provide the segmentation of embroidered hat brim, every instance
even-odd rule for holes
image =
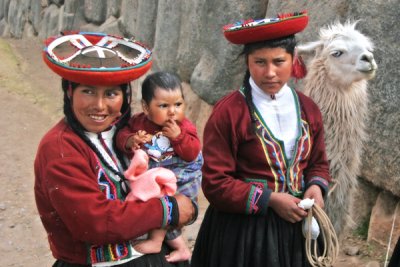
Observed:
[[[112,36],[101,33],[78,32],[60,36],[48,38],[45,42],[45,47],[43,51],[43,59],[50,69],[65,79],[81,84],[107,86],[124,84],[139,78],[143,75],[151,68],[152,62],[152,52],[144,45],[136,41],[116,36]]]
[[[268,18],[257,20],[238,21],[237,23],[225,25],[223,28],[224,37],[233,44],[245,44],[281,38],[303,31],[306,27],[308,23],[308,14],[304,11],[292,14],[285,14],[279,15],[275,18]]]

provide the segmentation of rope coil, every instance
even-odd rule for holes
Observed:
[[[311,235],[311,231],[307,232],[305,244],[306,248],[306,254],[310,264],[314,267],[332,267],[336,260],[338,256],[339,252],[339,244],[337,236],[333,226],[330,220],[326,214],[318,205],[314,204],[312,208],[308,210],[308,215],[305,222],[308,226],[308,229],[311,229],[312,217],[316,219],[320,227],[320,232],[322,236],[317,239],[319,240],[312,240]],[[318,251],[320,250],[318,244],[320,240],[323,247],[323,251]]]

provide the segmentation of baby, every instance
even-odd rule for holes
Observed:
[[[134,154],[136,149],[143,149],[149,155],[149,168],[164,167],[174,172],[177,179],[177,192],[186,195],[196,202],[202,176],[201,169],[203,162],[200,143],[195,126],[185,116],[185,103],[180,79],[176,75],[166,72],[156,72],[146,77],[142,85],[142,104],[143,112],[134,115],[130,120],[128,125],[117,134],[117,147],[129,155]],[[149,233],[149,238],[137,244],[134,248],[141,253],[159,253],[166,233],[167,244],[174,250],[167,257],[167,261],[172,262],[182,261],[190,259],[191,252],[181,234],[179,228],[165,233],[165,230],[157,229]]]

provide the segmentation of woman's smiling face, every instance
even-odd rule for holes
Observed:
[[[73,90],[72,97],[72,109],[76,118],[87,131],[95,133],[101,132],[107,129],[115,120],[121,116],[121,110],[123,102],[123,93],[120,86],[100,86],[78,85],[78,87]]]

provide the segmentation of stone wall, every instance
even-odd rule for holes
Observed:
[[[0,36],[6,37],[23,38],[36,36],[43,39],[64,30],[101,31],[136,38],[153,49],[154,57],[154,70],[168,70],[177,72],[186,83],[186,92],[191,95],[190,112],[201,133],[206,118],[215,102],[229,91],[238,88],[243,78],[244,66],[242,59],[237,57],[242,47],[229,44],[223,37],[222,26],[242,19],[272,16],[280,12],[290,12],[300,10],[308,10],[310,22],[306,30],[298,36],[300,41],[311,41],[317,39],[318,28],[336,20],[359,19],[358,28],[375,42],[375,55],[379,68],[377,76],[369,85],[370,99],[370,118],[368,126],[369,141],[366,143],[361,176],[369,186],[360,187],[358,199],[366,199],[373,205],[377,199],[383,199],[379,192],[396,200],[400,195],[400,102],[399,94],[400,64],[399,52],[400,30],[396,25],[400,14],[399,10],[400,0],[366,0],[362,1],[352,0],[287,1],[269,0],[224,0],[220,1],[204,0],[88,0],[0,0]],[[370,205],[360,212],[359,217],[366,216],[371,210]]]

